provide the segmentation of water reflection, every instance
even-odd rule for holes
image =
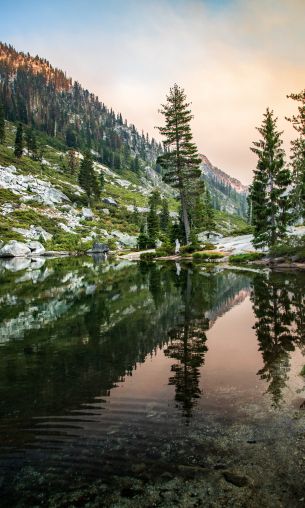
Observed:
[[[272,273],[268,275],[258,275],[254,277],[251,298],[256,319],[255,328],[264,363],[263,367],[257,374],[268,383],[267,392],[271,395],[274,407],[280,407],[283,400],[284,392],[289,378],[291,353],[298,347],[304,349],[305,342],[304,313],[305,304],[304,289],[304,277],[299,274],[292,274]]]

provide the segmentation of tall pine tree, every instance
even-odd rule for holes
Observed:
[[[190,216],[193,198],[201,173],[199,166],[201,162],[196,146],[192,141],[192,136],[190,122],[193,117],[189,108],[190,104],[186,102],[186,96],[184,90],[176,84],[170,89],[166,104],[162,105],[161,113],[165,116],[165,127],[158,127],[161,134],[165,138],[164,143],[165,153],[156,160],[164,170],[164,180],[179,190],[182,213],[182,217],[185,231],[186,242],[189,243],[191,226],[190,223]]]
[[[14,152],[15,156],[19,158],[22,156],[23,152],[23,128],[21,123],[19,123],[17,127],[16,135],[15,139],[15,143]]]
[[[302,217],[305,220],[305,89],[297,94],[292,94],[287,97],[300,103],[298,106],[298,114],[286,119],[292,123],[294,128],[298,133],[298,137],[291,142],[291,162],[293,181],[292,203],[296,214],[296,218]]]
[[[0,101],[0,144],[3,144],[5,140],[5,126],[4,109],[2,104]]]
[[[97,178],[94,171],[92,158],[90,152],[86,151],[80,165],[80,170],[78,179],[80,185],[85,191],[87,195],[89,200],[93,198],[94,199],[98,199],[100,195],[100,189],[98,183]]]
[[[263,119],[262,126],[257,128],[261,136],[261,140],[253,142],[251,149],[257,156],[258,160],[250,192],[252,216],[252,223],[254,227],[254,237],[253,244],[257,247],[271,247],[279,240],[284,238],[289,220],[289,214],[290,200],[287,191],[287,186],[291,183],[290,171],[285,167],[284,156],[284,152],[282,148],[281,132],[277,131],[277,119],[274,117],[273,112],[267,109]]]

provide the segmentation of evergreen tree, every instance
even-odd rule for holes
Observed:
[[[291,161],[293,181],[292,203],[293,207],[296,212],[297,218],[301,217],[305,220],[305,88],[303,91],[297,94],[292,94],[287,97],[301,103],[298,107],[298,114],[286,119],[293,124],[294,129],[298,132],[298,138],[291,142]]]
[[[157,207],[160,202],[160,196],[159,192],[155,189],[150,196],[149,201],[150,209],[147,218],[147,230],[149,239],[149,243],[151,247],[155,247],[155,246],[159,231],[159,219],[157,213]]]
[[[79,178],[78,176],[80,186],[84,189],[89,199],[92,198],[98,199],[100,195],[100,191],[97,179],[94,171],[92,158],[90,152],[86,151],[83,159],[81,162],[80,167]]]
[[[15,140],[15,145],[14,152],[15,156],[19,158],[22,156],[23,150],[23,128],[21,123],[19,123],[17,127],[16,135]]]
[[[190,235],[190,215],[193,198],[193,194],[196,193],[201,173],[199,166],[201,162],[196,146],[192,141],[192,135],[190,125],[192,115],[187,102],[184,90],[176,84],[170,90],[166,104],[162,105],[161,113],[165,116],[165,127],[158,127],[161,134],[165,139],[164,143],[165,153],[158,158],[157,162],[161,165],[164,170],[164,180],[179,190],[183,221],[186,240],[188,244]]]
[[[140,233],[138,237],[138,249],[141,250],[147,249],[150,245],[150,240],[145,229],[145,225],[142,225],[140,229]]]
[[[67,153],[67,164],[68,170],[70,174],[74,175],[77,173],[79,164],[78,159],[76,156],[76,152],[74,149],[70,149]]]
[[[4,109],[2,104],[0,101],[0,144],[3,144],[5,140],[5,126]]]
[[[132,222],[134,224],[139,225],[140,221],[140,216],[139,211],[137,207],[135,201],[133,205]]]
[[[37,146],[36,137],[34,132],[33,129],[29,128],[31,129],[27,129],[25,133],[25,139],[28,152],[28,155],[32,157],[34,160],[37,159]]]
[[[286,190],[291,181],[289,170],[285,167],[284,156],[284,152],[282,148],[281,132],[277,131],[276,119],[273,115],[273,111],[266,110],[262,126],[257,129],[261,135],[261,140],[253,143],[252,151],[258,156],[258,160],[251,188],[250,198],[252,205],[252,223],[254,227],[254,237],[253,244],[258,247],[272,246],[279,240],[284,238],[289,220],[289,213],[290,201]]]
[[[101,192],[104,188],[105,184],[105,179],[103,171],[100,171],[99,177],[99,181]]]
[[[160,217],[160,227],[163,232],[168,232],[169,225],[170,219],[169,208],[168,203],[169,202],[165,199],[162,200],[162,205]]]

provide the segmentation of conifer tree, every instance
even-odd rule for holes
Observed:
[[[162,105],[161,113],[165,116],[165,127],[158,127],[161,134],[165,139],[164,143],[165,153],[156,160],[164,170],[164,180],[179,190],[182,213],[182,217],[184,226],[186,241],[188,244],[190,236],[190,216],[193,198],[193,194],[196,192],[201,173],[199,166],[201,162],[196,146],[192,141],[192,136],[190,122],[193,117],[189,108],[190,104],[186,102],[186,96],[182,88],[175,84],[170,90],[166,104]]]
[[[291,142],[291,162],[293,181],[292,204],[297,216],[305,219],[305,89],[297,94],[292,94],[287,96],[301,104],[298,107],[298,114],[286,119],[292,123],[294,128],[298,133],[298,138]]]
[[[132,220],[133,224],[139,225],[140,221],[140,216],[139,211],[137,207],[135,202],[133,203],[133,207]]]
[[[23,150],[23,128],[21,123],[19,123],[17,127],[16,135],[15,140],[15,145],[14,152],[15,156],[19,158],[22,156]]]
[[[261,136],[260,140],[253,143],[252,151],[257,155],[258,159],[253,181],[251,187],[250,197],[252,206],[252,223],[254,227],[254,237],[253,244],[258,247],[272,246],[279,240],[284,238],[289,220],[289,210],[290,202],[288,193],[286,191],[291,179],[289,171],[285,166],[284,157],[284,152],[282,148],[281,132],[277,131],[277,119],[274,117],[273,112],[267,109],[263,119],[262,126],[257,129]]]
[[[160,227],[163,232],[168,232],[169,225],[170,219],[169,208],[168,203],[169,202],[165,199],[162,200],[162,205],[160,217]]]
[[[155,246],[159,231],[159,219],[157,213],[157,207],[160,202],[160,196],[159,192],[155,189],[150,196],[149,201],[150,209],[147,218],[147,230],[149,239],[149,243],[151,247],[155,247]]]
[[[70,174],[74,175],[77,173],[78,167],[78,160],[76,156],[76,151],[73,149],[69,149],[67,155],[67,162],[68,170]]]
[[[105,179],[103,171],[101,171],[99,175],[99,181],[101,192],[104,188],[105,184]]]
[[[29,129],[27,129],[25,133],[25,139],[28,152],[28,155],[32,157],[35,160],[37,157],[37,147],[36,138],[35,134],[31,128]]]
[[[79,178],[78,176],[80,186],[84,189],[89,199],[91,198],[98,199],[100,195],[100,191],[97,179],[94,171],[92,158],[90,152],[86,151],[83,159],[81,162],[80,167]]]
[[[5,126],[4,109],[2,103],[0,103],[0,144],[3,144],[5,140]]]

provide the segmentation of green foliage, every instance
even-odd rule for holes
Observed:
[[[270,252],[271,257],[290,257],[294,256],[298,260],[305,260],[305,236],[301,237],[294,236],[290,236],[285,242],[279,243],[271,247]]]
[[[229,256],[229,262],[232,263],[245,263],[258,260],[263,258],[265,254],[257,252],[256,252],[253,252],[249,253],[237,254]]]
[[[174,246],[169,243],[164,242],[160,248],[156,249],[156,254],[160,257],[171,255],[173,255],[175,251],[175,250]]]
[[[23,227],[27,228],[31,225],[40,226],[42,227],[50,233],[53,234],[59,231],[60,229],[57,223],[57,219],[53,219],[36,211],[32,209],[20,210],[19,209],[14,211],[11,217],[17,227]]]
[[[206,243],[202,244],[202,249],[205,250],[214,250],[216,246],[212,243],[208,242],[204,242]]]
[[[150,239],[145,231],[143,226],[142,225],[138,239],[138,248],[139,250],[143,250],[149,248],[150,244]]]
[[[17,127],[16,135],[15,140],[15,144],[14,153],[17,158],[19,158],[22,156],[23,150],[23,128],[21,123],[19,123]]]
[[[253,226],[249,225],[251,224],[246,224],[242,227],[233,229],[230,233],[231,236],[237,236],[242,235],[253,234],[254,230]]]
[[[63,232],[57,232],[51,240],[46,242],[46,249],[49,250],[61,251],[76,252],[86,252],[92,246],[92,242],[83,242],[80,235]]]
[[[206,261],[210,261],[219,260],[224,257],[224,254],[217,252],[195,252],[192,256],[192,257],[195,262]]]
[[[295,218],[301,217],[305,219],[305,90],[303,90],[299,93],[295,94],[291,94],[287,97],[299,102],[298,109],[298,114],[286,119],[291,123],[298,134],[297,138],[291,142],[291,164],[293,179],[292,204],[295,211]]]
[[[285,237],[287,226],[290,221],[289,212],[290,204],[289,195],[285,192],[291,181],[289,170],[285,166],[284,157],[285,153],[281,147],[282,143],[281,134],[277,129],[277,119],[273,117],[273,112],[267,109],[261,127],[257,128],[262,138],[258,141],[253,143],[252,151],[257,155],[258,160],[253,180],[250,191],[250,212],[251,222],[254,227],[254,245],[258,247],[275,245],[277,241]]]
[[[201,162],[196,145],[192,141],[192,136],[190,124],[193,117],[189,108],[190,104],[186,102],[186,96],[182,88],[175,84],[170,90],[166,104],[162,105],[161,113],[165,116],[165,126],[158,128],[161,134],[164,138],[165,153],[158,157],[157,163],[164,169],[164,180],[171,185],[179,190],[180,201],[181,205],[184,229],[187,243],[189,242],[191,205],[196,194],[201,174],[199,166]]]
[[[305,365],[304,365],[301,370],[300,374],[301,376],[305,376]]]
[[[28,128],[25,132],[25,138],[26,146],[28,151],[28,155],[35,160],[37,159],[37,147],[36,136],[32,128]]]
[[[157,213],[157,207],[160,203],[160,194],[158,190],[154,190],[151,194],[149,198],[149,202],[150,208],[149,212],[147,216],[147,232],[149,239],[149,246],[155,247],[156,242],[158,235],[160,226],[159,219]]]

